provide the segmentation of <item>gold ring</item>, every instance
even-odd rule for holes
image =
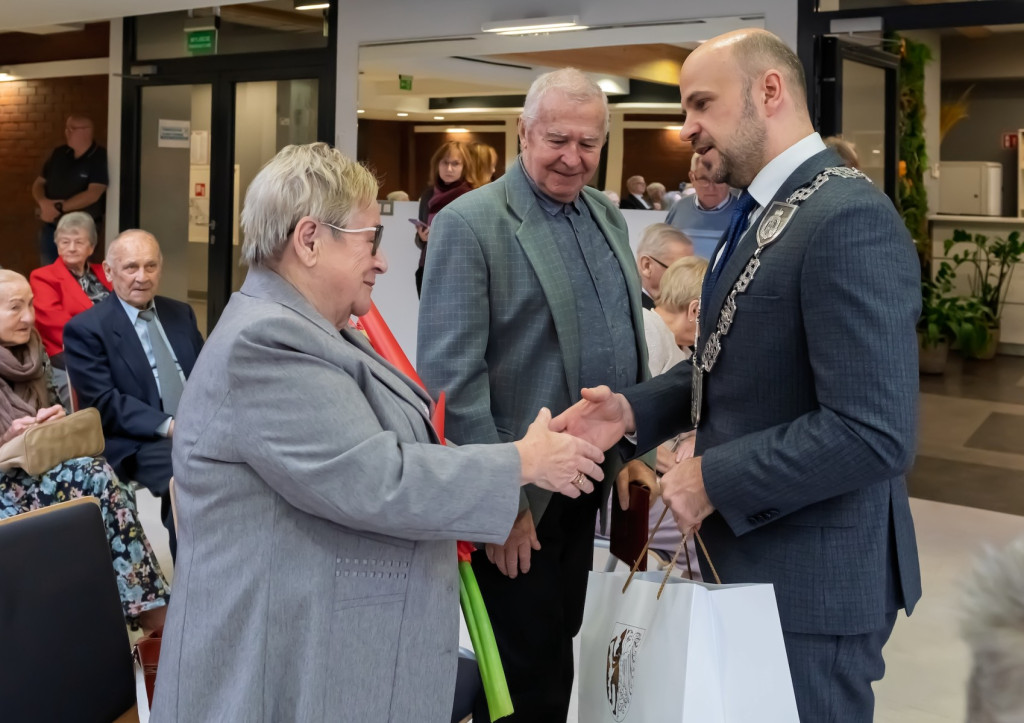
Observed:
[[[585,476],[582,471],[578,471],[577,475],[571,482],[575,487],[582,489],[583,484]]]

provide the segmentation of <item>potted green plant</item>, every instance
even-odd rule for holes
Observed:
[[[933,279],[922,281],[922,313],[918,323],[919,363],[921,373],[940,374],[944,372],[951,342],[956,342],[965,355],[972,356],[982,351],[989,340],[988,328],[991,318],[988,308],[974,297],[959,297],[953,294],[955,271],[950,262],[942,261]]]
[[[958,244],[967,244],[951,257],[955,272],[965,266],[971,272],[968,278],[970,297],[987,310],[990,321],[986,343],[975,351],[976,358],[993,358],[999,338],[999,323],[1006,296],[1015,266],[1024,256],[1024,248],[1019,231],[1013,231],[1004,238],[996,237],[990,238],[983,234],[973,234],[957,228],[953,233],[953,237],[944,242],[945,255],[949,256],[951,249]],[[978,319],[979,310],[972,307],[968,310]]]

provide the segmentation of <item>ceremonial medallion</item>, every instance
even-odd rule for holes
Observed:
[[[776,240],[781,234],[798,208],[795,204],[776,201],[770,206],[761,220],[757,230],[756,239],[760,248]]]

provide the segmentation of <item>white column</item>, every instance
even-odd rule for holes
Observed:
[[[109,243],[119,231],[121,144],[122,89],[123,33],[123,21],[120,17],[110,20],[109,35],[109,52],[107,134],[106,143],[109,181],[106,196],[105,225],[105,238]]]

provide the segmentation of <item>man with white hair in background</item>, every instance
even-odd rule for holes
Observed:
[[[694,255],[694,244],[685,234],[676,228],[665,223],[655,223],[645,228],[637,248],[636,257],[637,267],[641,278],[642,292],[642,304],[645,309],[653,309],[659,293],[661,279],[666,270],[676,261],[681,258]]]
[[[732,211],[736,198],[731,192],[728,184],[715,181],[711,176],[708,162],[698,153],[693,153],[689,178],[695,193],[681,199],[669,211],[666,222],[684,232],[693,242],[696,255],[709,259],[723,233],[729,225]]]
[[[597,85],[578,70],[567,68],[539,76],[529,91],[519,123],[520,155],[502,178],[456,199],[434,218],[419,310],[418,369],[432,395],[447,393],[446,435],[458,444],[502,442],[520,437],[542,406],[558,413],[579,399],[580,389],[599,380],[615,389],[631,385],[646,377],[647,364],[639,281],[623,217],[603,193],[585,186],[597,169],[608,128],[607,98]],[[566,720],[574,673],[572,639],[581,626],[588,573],[592,565],[595,518],[609,487],[602,492],[564,500],[532,486],[525,486],[517,519],[505,544],[487,544],[471,560],[492,621],[515,709],[511,720],[538,723]],[[604,480],[615,480],[621,460],[609,453],[604,464]],[[482,693],[475,708],[475,720],[490,720]]]
[[[176,541],[169,495],[169,482],[172,475],[171,450],[175,412],[182,391],[204,342],[190,305],[158,295],[163,259],[157,239],[146,231],[134,229],[123,232],[108,245],[103,267],[115,293],[68,321],[64,331],[65,359],[70,382],[81,407],[95,407],[100,412],[106,444],[103,454],[121,479],[138,481],[160,499],[162,522],[168,531],[172,556],[176,555]]]

